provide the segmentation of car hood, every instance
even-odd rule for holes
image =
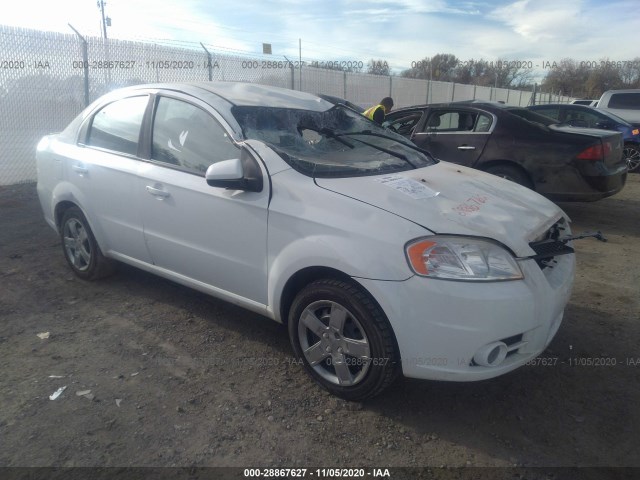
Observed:
[[[545,198],[528,189],[507,180],[476,170],[444,162],[432,166],[389,175],[342,178],[316,178],[316,184],[321,187],[366,203],[404,218],[438,234],[453,234],[485,237],[497,240],[508,247],[519,257],[534,255],[533,251],[528,244],[540,236],[565,214],[560,208]]]

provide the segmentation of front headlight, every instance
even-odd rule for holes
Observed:
[[[437,236],[425,237],[411,241],[405,247],[406,255],[410,266],[417,275],[428,277],[452,280],[487,281],[517,280],[522,279],[523,275],[512,254],[498,244],[481,238],[435,235]]]

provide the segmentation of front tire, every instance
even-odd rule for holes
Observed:
[[[323,279],[311,283],[299,292],[290,309],[288,325],[290,340],[296,356],[301,359],[307,371],[316,382],[331,393],[348,400],[358,401],[370,398],[380,393],[394,381],[400,371],[398,351],[390,324],[380,308],[363,289],[353,283],[334,279]]]
[[[628,166],[628,172],[633,173],[640,172],[640,146],[629,144],[625,144],[623,151],[623,157],[626,161]]]
[[[64,212],[61,223],[60,234],[64,255],[70,267],[78,277],[87,280],[93,280],[107,276],[113,272],[113,262],[103,256],[87,221],[81,210],[77,207],[71,207]]]

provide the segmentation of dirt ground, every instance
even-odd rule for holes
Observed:
[[[57,235],[43,220],[34,184],[0,187],[0,466],[262,466],[298,467],[581,466],[640,466],[640,180],[640,175],[631,175],[622,193],[592,204],[561,204],[573,220],[573,232],[600,229],[609,239],[608,244],[589,239],[576,242],[578,270],[574,292],[559,333],[537,366],[527,366],[494,380],[462,384],[401,379],[381,396],[364,404],[344,402],[321,391],[293,360],[285,327],[252,313],[124,265],[112,278],[90,283],[77,279],[66,265]],[[53,402],[48,396],[66,385],[63,394]]]

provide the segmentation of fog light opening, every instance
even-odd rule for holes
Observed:
[[[508,350],[506,344],[502,342],[494,342],[484,346],[474,355],[473,359],[476,364],[486,367],[494,367],[500,365],[506,358]]]

